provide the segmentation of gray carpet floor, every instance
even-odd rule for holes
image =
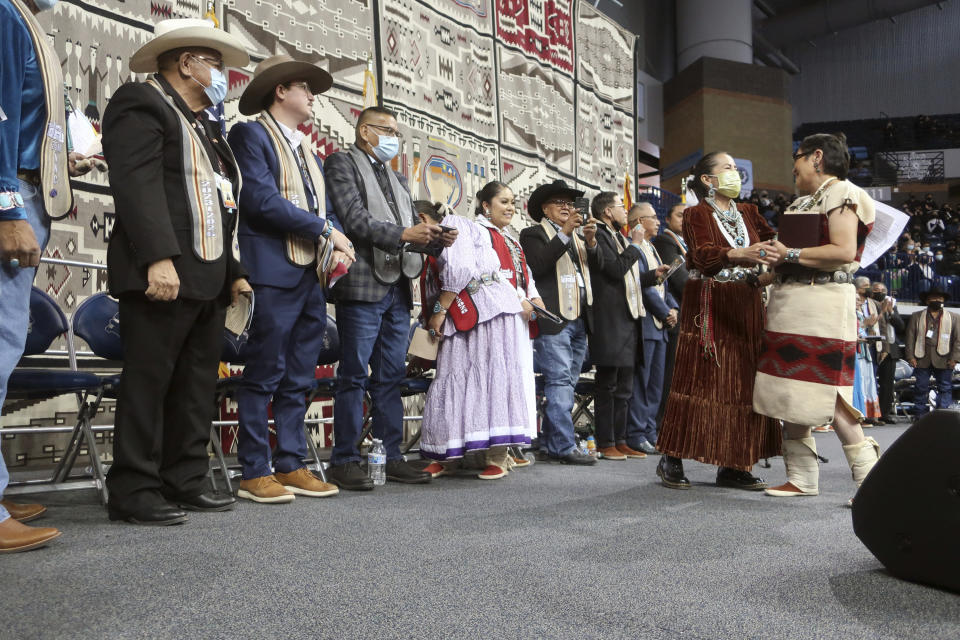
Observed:
[[[65,534],[46,549],[0,557],[0,637],[7,638],[581,638],[898,638],[960,639],[960,596],[892,578],[854,536],[846,503],[854,488],[835,435],[819,434],[816,440],[829,463],[821,466],[821,496],[781,500],[713,485],[714,467],[687,462],[690,492],[660,487],[654,471],[657,458],[622,462],[603,461],[588,469],[541,462],[492,483],[465,476],[438,479],[428,486],[388,485],[366,494],[343,492],[333,499],[298,498],[289,505],[240,504],[231,513],[191,514],[186,525],[153,529],[109,522],[91,490],[32,495],[50,506],[47,517],[34,523],[60,527]],[[886,447],[905,429],[899,426],[874,428],[870,433]],[[782,461],[776,458],[771,469],[757,469],[767,480],[783,481]]]

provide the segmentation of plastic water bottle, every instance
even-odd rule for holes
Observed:
[[[596,442],[594,436],[590,435],[587,439],[587,454],[596,458],[597,452]]]
[[[381,439],[373,439],[373,445],[368,454],[368,473],[375,486],[381,486],[385,484],[386,480],[385,476],[386,452]]]

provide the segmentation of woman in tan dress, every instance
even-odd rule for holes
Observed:
[[[820,238],[816,245],[796,249],[777,241],[779,268],[768,309],[763,354],[760,358],[754,391],[754,407],[757,412],[784,421],[783,455],[787,473],[787,483],[767,490],[768,495],[783,497],[818,495],[818,460],[811,425],[833,423],[858,488],[879,457],[879,445],[871,438],[865,438],[860,423],[864,416],[852,406],[854,373],[858,333],[854,279],[866,239],[875,219],[873,200],[862,189],[845,180],[850,163],[844,135],[816,134],[804,139],[794,157],[794,174],[799,197],[783,215],[818,214],[802,225],[816,225],[816,234]]]

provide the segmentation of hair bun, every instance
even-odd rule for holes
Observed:
[[[838,132],[833,134],[832,134],[841,144],[846,145],[847,143],[847,138],[844,132]]]

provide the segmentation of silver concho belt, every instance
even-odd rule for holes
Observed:
[[[711,277],[714,281],[719,283],[732,282],[746,282],[752,277],[756,277],[758,273],[757,269],[753,267],[731,267],[722,269]],[[705,277],[700,270],[693,269],[689,271],[689,277],[693,279],[701,279]]]
[[[774,281],[778,284],[789,284],[793,283],[804,284],[826,284],[830,283],[845,284],[854,282],[854,275],[844,271],[832,271],[834,272],[810,270],[809,272],[797,275],[795,274],[777,274]]]
[[[501,282],[501,277],[499,272],[492,272],[481,274],[479,278],[474,278],[469,281],[466,287],[467,292],[472,295],[478,292],[481,286],[487,286],[495,282]]]

